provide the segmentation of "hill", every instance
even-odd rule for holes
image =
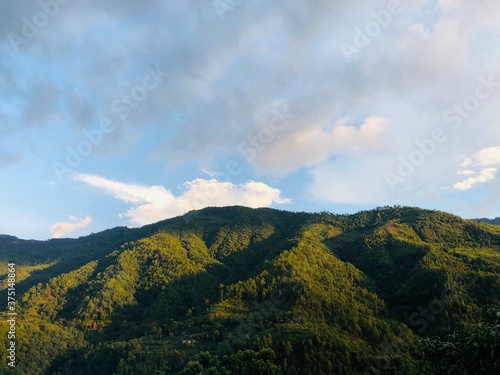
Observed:
[[[295,213],[270,209],[250,209],[242,207],[204,209],[137,229],[118,228],[73,240],[27,241],[0,235],[0,255],[3,278],[7,278],[7,262],[15,262],[17,277],[17,366],[14,371],[8,370],[5,341],[0,342],[1,368],[16,374],[152,374],[159,371],[164,374],[433,374],[496,374],[500,368],[500,340],[498,334],[500,315],[500,227],[457,217],[446,213],[407,207],[385,207],[350,215]],[[5,312],[0,327],[0,335],[6,338],[9,327]]]
[[[500,217],[499,217],[492,219],[484,218],[474,219],[478,221],[487,223],[495,225],[500,225]]]

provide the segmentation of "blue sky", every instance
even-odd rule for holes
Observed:
[[[146,2],[124,1],[43,0],[36,2],[3,2],[0,9],[0,232],[26,238],[76,237],[116,226],[140,226],[207,206],[242,205],[253,207],[268,206],[287,210],[349,213],[378,206],[401,204],[448,211],[466,218],[500,216],[500,127],[498,122],[500,109],[500,4],[489,0],[343,1],[237,1],[151,0]]]

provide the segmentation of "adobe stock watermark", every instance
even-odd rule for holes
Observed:
[[[489,75],[486,79],[482,76],[478,77],[478,84],[472,94],[468,96],[460,103],[456,103],[444,112],[443,117],[444,122],[452,125],[452,130],[458,130],[462,125],[464,120],[469,119],[473,113],[479,109],[481,103],[489,99],[496,91],[500,86],[500,81],[494,81],[493,75]]]
[[[62,7],[72,1],[70,0],[39,0],[38,3],[39,9],[30,17],[21,17],[21,23],[20,34],[9,32],[7,36],[14,51],[18,53],[21,46],[28,44],[32,40],[40,33],[40,31],[48,25],[50,20],[58,16]]]
[[[247,162],[252,162],[261,150],[262,151],[275,139],[275,135],[285,130],[296,117],[296,116],[288,113],[288,105],[286,101],[281,104],[281,108],[276,108],[272,110],[272,115],[266,126],[262,127],[257,133],[251,136],[247,137],[247,139],[239,144],[238,149],[239,153],[244,157]]]
[[[7,320],[9,327],[7,334],[7,344],[9,345],[7,349],[7,363],[9,367],[14,368],[16,367],[17,360],[16,353],[16,321],[17,313],[16,309],[17,305],[16,296],[16,284],[17,280],[16,275],[16,264],[12,262],[13,263],[8,263],[8,275],[7,279],[8,283],[7,296],[7,315],[8,319]]]
[[[436,297],[430,302],[427,307],[419,307],[418,312],[414,312],[408,319],[410,326],[416,330],[420,334],[424,332],[428,327],[432,323],[436,321],[436,317],[444,313],[445,309],[445,304],[451,291],[448,289],[444,289],[441,293],[440,298]]]
[[[226,341],[227,339],[227,347],[232,354],[235,351],[234,344],[244,344],[248,335],[255,333],[264,321],[270,318],[273,314],[273,310],[283,306],[290,299],[278,291],[272,291],[270,294],[268,299],[264,300],[261,303],[253,302],[254,311],[250,313],[246,319],[240,319],[235,331],[234,334],[229,332],[224,332],[223,336]]]
[[[214,0],[212,4],[219,18],[223,21],[225,16],[224,17],[225,13],[234,11],[235,8],[243,3],[243,0]]]
[[[92,154],[95,148],[99,147],[107,135],[115,131],[116,127],[115,123],[110,118],[105,118],[99,122],[97,126],[90,131],[86,130],[82,131],[82,139],[77,143],[75,147],[67,146],[64,162],[54,161],[52,164],[52,168],[60,183],[66,173],[71,173],[83,162],[84,158]],[[150,92],[154,90],[168,77],[168,73],[162,72],[158,63],[155,68],[149,67],[146,69],[146,73],[143,77],[140,84],[133,87],[128,93],[122,94],[120,98],[113,100],[111,104],[111,112],[117,115],[120,120],[124,120],[130,115],[131,111],[139,106],[141,102],[146,100]]]
[[[248,335],[255,333],[258,330],[263,328],[264,321],[269,320],[273,315],[275,310],[278,310],[289,302],[292,297],[287,296],[282,290],[278,289],[270,292],[267,298],[259,303],[253,301],[254,311],[250,312],[246,319],[239,319],[238,325],[233,333],[229,332],[223,332],[223,338],[228,341],[226,344],[228,349],[232,354],[235,351],[234,344],[244,344]],[[284,273],[282,280],[282,283],[287,285],[290,289],[300,288],[300,283],[296,280],[291,278],[291,270]]]
[[[385,180],[390,190],[394,193],[398,185],[404,185],[405,181],[413,175],[418,168],[425,164],[428,158],[432,156],[437,150],[440,145],[446,142],[449,138],[451,130],[456,131],[460,129],[464,121],[468,120],[480,107],[481,103],[487,101],[500,87],[500,81],[495,81],[491,74],[486,78],[482,76],[478,77],[478,83],[472,94],[466,97],[461,101],[454,104],[443,112],[443,121],[449,126],[448,128],[440,127],[433,129],[429,137],[420,140],[418,139],[414,141],[415,147],[407,156],[398,156],[398,165],[395,171],[386,171],[384,174]]]
[[[387,4],[386,9],[370,12],[371,20],[366,23],[363,28],[357,27],[353,29],[354,35],[351,43],[341,42],[339,46],[345,58],[348,62],[352,61],[354,55],[359,55],[363,49],[369,46],[373,40],[377,38],[382,32],[391,22],[394,16],[401,13],[404,9],[399,0],[390,0]]]
[[[296,116],[288,113],[288,102],[285,100],[271,110],[271,115],[268,121],[256,134],[247,137],[247,139],[241,142],[238,147],[238,152],[244,157],[247,162],[252,162],[260,151],[261,151],[274,140],[277,133],[283,132]],[[225,183],[229,183],[235,177],[241,174],[243,170],[243,165],[237,160],[232,159],[225,164],[225,168],[221,171],[214,173],[218,177],[218,182]],[[210,205],[212,199],[220,193],[215,185],[210,185],[203,195],[198,195],[194,203],[195,207],[205,207]]]
[[[421,306],[418,310],[410,315],[408,319],[408,325],[421,334],[426,331],[429,326],[436,321],[437,317],[443,314],[446,308],[446,303],[452,291],[445,287],[441,292],[440,297],[436,297],[425,307]],[[412,345],[412,340],[407,331],[400,328],[400,332],[397,336],[401,341],[398,343],[394,341],[384,347],[384,351],[382,354],[385,360],[371,361],[365,360],[365,365],[364,374],[379,374],[385,370],[387,370],[391,361],[390,356],[402,354],[404,350]]]

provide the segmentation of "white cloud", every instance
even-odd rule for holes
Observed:
[[[332,120],[324,117],[316,119],[316,123],[301,123],[296,125],[291,129],[275,135],[275,140],[261,151],[256,150],[255,166],[260,170],[283,175],[302,168],[314,166],[328,161],[332,156],[345,155],[356,155],[369,153],[383,149],[386,138],[389,120],[381,117],[368,117],[361,125],[357,126],[350,124],[348,118],[343,118],[331,124],[327,123]]]
[[[78,229],[86,228],[92,221],[92,219],[90,216],[80,219],[74,216],[69,216],[70,221],[64,222],[58,222],[50,226],[50,231],[53,238],[60,238],[64,235]]]
[[[473,163],[471,158],[465,157],[463,156],[459,158],[460,162],[460,166],[465,168],[466,167],[470,166]]]
[[[485,168],[480,171],[475,177],[470,177],[463,181],[455,184],[453,187],[454,189],[463,191],[471,189],[473,185],[480,183],[484,183],[489,181],[495,178],[497,170],[496,168]]]
[[[495,147],[491,147],[483,149],[474,154],[472,158],[465,158],[463,163],[460,165],[469,167],[471,166],[476,167],[463,170],[459,170],[457,173],[461,175],[472,176],[464,180],[453,185],[453,189],[463,191],[470,190],[475,185],[488,182],[496,178],[496,174],[498,169],[494,167],[500,166],[500,146]]]
[[[482,150],[478,152],[475,156],[476,161],[478,165],[485,166],[489,166],[500,165],[500,146],[496,146],[498,147],[490,147]]]
[[[167,204],[173,200],[173,195],[166,189],[162,186],[146,186],[134,184],[127,184],[122,182],[110,180],[99,176],[86,174],[78,174],[74,176],[75,180],[83,182],[87,184],[104,190],[113,194],[115,198],[119,199],[127,203],[133,203],[156,202],[160,204]]]
[[[460,175],[464,175],[466,176],[471,175],[475,175],[473,174],[477,173],[471,170],[462,170],[458,172]]]
[[[78,174],[75,179],[111,194],[116,198],[134,205],[123,216],[128,217],[134,225],[145,225],[183,214],[191,210],[211,206],[220,206],[241,205],[254,208],[271,206],[273,204],[284,204],[289,203],[290,199],[282,198],[280,190],[271,187],[263,183],[251,181],[238,185],[228,182],[219,182],[214,179],[196,179],[184,184],[185,188],[181,195],[175,196],[162,186],[146,186],[113,181],[99,176]]]

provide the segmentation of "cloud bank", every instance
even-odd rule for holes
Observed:
[[[183,192],[177,196],[162,186],[146,186],[115,181],[98,176],[85,174],[77,174],[74,179],[107,193],[124,202],[133,204],[131,208],[121,216],[128,218],[133,225],[145,225],[169,218],[181,215],[191,210],[203,208],[209,206],[221,206],[241,205],[253,208],[290,203],[289,199],[282,197],[280,191],[261,182],[250,181],[246,183],[238,185],[228,182],[219,182],[214,179],[197,179],[185,183]]]

